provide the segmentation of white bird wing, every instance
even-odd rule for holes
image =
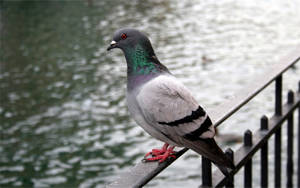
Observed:
[[[176,143],[180,145],[184,145],[182,139],[196,140],[200,138],[212,138],[216,133],[211,121],[204,110],[199,105],[187,88],[172,76],[165,75],[161,75],[144,85],[137,96],[137,101],[145,119],[154,128],[160,131],[165,135],[172,139]]]

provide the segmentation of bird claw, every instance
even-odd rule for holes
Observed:
[[[148,157],[149,155],[156,156],[164,154],[166,152],[169,145],[170,144],[164,144],[164,146],[160,149],[152,149],[152,151],[147,153],[146,154],[144,157],[144,159]]]
[[[156,156],[154,157],[148,158],[144,158],[143,161],[144,162],[158,161],[160,163],[164,162],[165,160],[169,158],[174,158],[175,160],[176,156],[171,154],[172,153],[166,152],[165,154]]]
[[[159,161],[161,163],[165,161],[165,160],[169,158],[174,158],[175,160],[176,156],[173,154],[177,153],[172,149],[175,147],[171,147],[167,149],[168,146],[164,145],[165,146],[161,149],[152,149],[152,151],[147,153],[142,161],[145,162],[155,161]],[[154,157],[147,158],[149,155],[151,155]]]
[[[163,154],[167,151],[163,149],[152,149],[152,151],[145,154],[144,158],[146,158],[150,155],[154,156],[158,156]]]

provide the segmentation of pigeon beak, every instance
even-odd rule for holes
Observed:
[[[108,52],[110,50],[117,47],[116,44],[117,46],[117,42],[113,40],[114,41],[111,41],[110,45],[107,49]]]

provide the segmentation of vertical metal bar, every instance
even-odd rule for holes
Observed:
[[[244,136],[244,145],[248,147],[251,147],[252,145],[252,132],[250,130],[246,130],[248,131],[245,131]]]
[[[275,115],[281,115],[282,113],[282,74],[280,75],[276,78],[275,85]]]
[[[297,178],[297,182],[298,186],[296,187],[300,187],[300,107],[298,107],[298,149],[297,147],[298,151],[298,162],[297,160],[298,164],[297,173],[298,174]],[[298,83],[298,93],[300,93],[300,80]]]
[[[252,158],[248,160],[244,167],[244,187],[248,188],[251,187],[252,187]],[[247,147],[251,147],[252,145],[252,132],[249,130],[247,130],[244,135],[244,146]]]
[[[262,146],[261,151],[261,187],[268,187],[268,141]],[[261,131],[267,131],[268,129],[268,120],[267,116],[263,116],[261,119]]]
[[[298,186],[296,187],[300,187],[300,106],[298,109],[298,162],[297,175],[298,173],[297,180]],[[299,85],[299,93],[300,91],[300,83]]]
[[[276,131],[275,136],[275,186],[276,188],[281,187],[281,127]]]
[[[227,181],[225,187],[228,188],[233,188],[234,186],[234,179],[233,175],[229,177],[227,177]],[[231,150],[230,148],[226,150],[225,154],[233,161],[234,161],[234,154],[233,150]]]
[[[292,112],[288,118],[287,134],[288,138],[287,145],[287,187],[292,187],[293,185],[293,148],[293,131],[294,127],[293,122],[293,114]],[[288,104],[293,104],[294,102],[294,93],[291,91],[289,91],[288,94]]]
[[[281,187],[281,126],[275,133],[275,187]],[[282,75],[280,75],[276,78],[275,85],[275,115],[280,116],[282,113]]]
[[[211,165],[211,161],[208,159],[202,156],[202,186],[205,187],[211,187],[212,185],[212,176]]]

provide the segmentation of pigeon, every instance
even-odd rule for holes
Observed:
[[[155,54],[150,41],[145,34],[135,29],[128,28],[124,28],[116,31],[110,44],[106,51],[116,48],[121,49],[125,56],[127,64],[127,89],[126,96],[128,108],[131,116],[145,131],[153,137],[165,143],[161,149],[153,149],[145,155],[144,161],[154,161],[163,162],[169,158],[176,158],[174,148],[177,147],[186,147],[211,160],[223,173],[226,177],[229,174],[228,169],[234,169],[234,164],[224,153],[217,144],[214,138],[216,131],[211,120],[208,115],[204,110],[197,102],[188,89],[160,62]]]

